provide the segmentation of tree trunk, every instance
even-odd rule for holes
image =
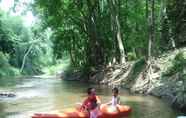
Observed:
[[[111,17],[112,21],[111,19],[111,24],[113,24],[111,28],[112,29],[116,30],[115,31],[113,38],[114,37],[115,37],[117,42],[118,47],[120,54],[120,62],[121,64],[126,62],[125,56],[125,52],[123,43],[121,33],[119,18],[119,8],[118,1],[116,0],[109,0],[109,4]]]
[[[149,0],[146,0],[146,16],[148,22],[149,12]]]
[[[151,43],[155,41],[155,13],[154,15],[155,8],[155,4],[154,0],[150,0],[149,3],[147,5],[148,23],[149,37],[148,50],[148,54],[147,69],[147,80],[148,78],[149,82],[152,82],[152,76],[151,78],[152,72],[152,56],[153,54],[152,51],[153,53],[152,48],[153,47],[155,46],[151,45],[155,43]],[[149,11],[149,4],[150,2],[150,14]]]
[[[74,58],[72,49],[70,47],[69,51],[70,55],[70,58],[72,65],[76,66],[75,59]]]
[[[22,65],[20,71],[21,73],[23,70],[25,65],[26,59],[32,48],[34,43],[32,44],[31,45],[28,49],[23,58]]]
[[[97,19],[95,18],[97,18],[96,14],[97,16],[99,2],[97,1],[92,2],[91,0],[87,0],[88,14],[88,19],[86,19],[87,21],[86,28],[87,26],[89,40],[88,41],[88,50],[87,52],[88,62],[90,66],[95,66],[93,67],[100,65],[101,65],[105,62],[103,62],[104,59],[103,54],[103,50],[101,44],[101,36],[100,38],[98,31],[99,33],[97,26]]]
[[[120,53],[120,63],[125,63],[126,62],[125,57],[125,53],[123,44],[121,34],[120,25],[118,17],[118,15],[116,15],[116,19],[117,29],[118,27],[117,32],[117,39]]]
[[[172,33],[172,28],[170,26],[169,31],[169,35],[171,43],[172,48],[175,49],[176,49],[176,44],[172,34],[173,32]]]
[[[154,9],[155,10],[154,0],[151,0],[150,5],[151,3],[150,13],[148,17],[149,21],[148,19],[149,29],[149,36],[148,51],[148,60],[151,60],[152,56],[152,51],[153,53],[152,48],[153,47],[155,46],[151,45],[155,43],[151,43],[155,41],[155,16],[154,11],[155,13]]]

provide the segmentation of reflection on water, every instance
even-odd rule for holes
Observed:
[[[4,99],[0,99],[0,118],[29,118],[33,113],[40,112],[63,111],[65,108],[74,107],[76,103],[82,101],[86,95],[86,88],[90,86],[94,86],[97,90],[97,94],[101,97],[102,102],[108,102],[111,98],[111,89],[106,87],[95,85],[86,84],[74,82],[70,82],[62,81],[59,79],[44,79],[31,78],[27,79],[7,79],[7,82],[4,78],[2,83],[0,79],[0,90],[14,91],[17,95],[15,98]],[[177,113],[167,105],[160,100],[153,97],[149,96],[130,95],[127,91],[121,89],[120,93],[121,99],[122,104],[126,104],[131,106],[133,110],[132,114],[131,114],[130,118],[175,118]]]

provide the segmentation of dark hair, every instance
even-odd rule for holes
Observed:
[[[112,90],[112,92],[114,92],[118,94],[119,93],[119,89],[116,87],[115,86]]]
[[[90,87],[87,89],[87,94],[90,95],[92,91],[90,91],[94,88]]]

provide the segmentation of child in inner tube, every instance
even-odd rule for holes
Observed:
[[[84,101],[80,108],[80,111],[88,111],[90,116],[90,118],[97,118],[99,114],[99,107],[101,103],[101,102],[98,96],[96,96],[96,92],[94,88],[88,88],[87,91],[88,96]]]
[[[108,103],[105,105],[109,105],[108,110],[109,112],[113,112],[118,111],[118,106],[120,103],[119,90],[119,89],[115,87],[115,88],[112,89],[112,95],[113,93],[112,100]]]

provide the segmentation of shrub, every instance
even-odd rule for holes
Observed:
[[[186,58],[184,57],[184,53],[183,52],[179,52],[172,61],[172,66],[169,67],[163,75],[168,76],[174,75],[175,74],[179,72],[183,73],[184,71],[185,66],[186,68]]]
[[[132,61],[137,59],[136,54],[131,52],[130,51],[127,55],[127,57],[128,61]]]
[[[11,76],[19,75],[19,70],[14,67],[12,67],[9,63],[9,55],[7,54],[3,54],[5,53],[0,52],[0,68],[1,66],[0,71],[0,77]]]
[[[143,71],[143,69],[145,66],[145,59],[143,58],[139,58],[141,59],[138,59],[135,63],[133,67],[133,70],[131,74],[130,78],[134,80],[134,78],[135,80],[140,73],[142,69]]]

